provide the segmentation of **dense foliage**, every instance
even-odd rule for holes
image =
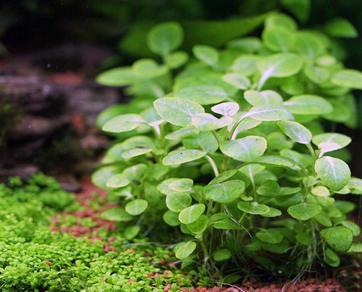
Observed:
[[[247,37],[231,40],[222,51],[206,45],[193,46],[191,58],[185,51],[177,51],[184,38],[182,26],[174,22],[157,25],[150,30],[147,37],[148,49],[161,57],[161,64],[152,59],[139,59],[131,67],[115,68],[103,73],[98,78],[99,83],[112,86],[129,85],[127,92],[135,96],[129,104],[113,106],[99,115],[98,124],[105,131],[118,137],[103,159],[104,166],[93,174],[95,184],[110,191],[111,197],[121,203],[124,207],[107,211],[102,215],[108,219],[128,223],[127,231],[132,230],[136,234],[142,229],[161,224],[161,215],[166,223],[183,231],[183,240],[175,247],[176,255],[185,265],[202,260],[211,269],[215,262],[232,261],[237,268],[255,260],[264,268],[288,275],[308,269],[316,262],[324,262],[334,267],[340,264],[338,253],[344,253],[351,249],[353,238],[360,234],[360,227],[346,217],[355,208],[354,204],[344,200],[335,200],[334,194],[362,194],[362,180],[352,177],[348,165],[338,157],[346,157],[342,149],[352,141],[348,136],[332,132],[325,132],[324,128],[333,129],[333,123],[343,123],[351,128],[356,126],[355,101],[351,89],[362,89],[362,73],[344,68],[340,59],[341,49],[331,37],[319,31],[298,30],[296,22],[286,15],[276,13],[267,17],[261,38]],[[338,26],[326,32],[332,36]]]

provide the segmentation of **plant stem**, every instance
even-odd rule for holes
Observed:
[[[222,141],[220,137],[216,131],[211,131],[214,136],[215,137],[217,141],[219,146],[221,146],[219,145],[223,142]]]
[[[215,177],[219,175],[219,171],[217,166],[216,163],[213,158],[212,158],[208,155],[206,155],[206,158],[209,162],[213,169],[215,176]]]

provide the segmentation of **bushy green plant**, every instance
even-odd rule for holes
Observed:
[[[360,234],[360,227],[346,217],[355,208],[354,204],[344,200],[336,200],[333,195],[362,194],[362,180],[352,177],[348,166],[340,157],[347,157],[343,149],[352,141],[349,137],[333,132],[325,132],[325,128],[332,130],[337,122],[354,128],[356,124],[355,99],[350,89],[362,89],[362,72],[346,69],[340,60],[341,50],[334,40],[320,31],[298,30],[296,22],[286,15],[275,13],[267,18],[261,38],[248,37],[232,40],[222,51],[203,44],[193,47],[193,59],[184,51],[176,51],[183,41],[183,28],[175,22],[161,24],[151,29],[147,39],[149,49],[162,58],[162,65],[152,59],[140,59],[130,67],[116,68],[103,73],[98,78],[99,83],[112,86],[129,85],[127,92],[135,97],[129,104],[114,106],[101,113],[97,122],[103,130],[117,137],[115,144],[108,150],[103,160],[104,166],[94,173],[93,180],[98,186],[108,189],[122,207],[104,212],[104,218],[128,223],[127,232],[161,224],[160,217],[170,226],[179,226],[184,236],[175,249],[176,255],[186,265],[201,259],[211,268],[215,262],[231,261],[238,267],[255,261],[265,268],[275,270],[280,261],[285,266],[280,272],[287,274],[306,269],[316,262],[325,262],[333,268],[341,263],[338,254],[350,250],[354,237]]]

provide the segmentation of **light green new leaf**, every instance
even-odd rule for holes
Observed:
[[[158,77],[164,75],[168,72],[168,70],[166,66],[160,66],[155,60],[151,59],[140,59],[135,62],[132,66],[132,68],[136,75],[139,79],[150,79]]]
[[[192,161],[199,159],[203,157],[207,154],[207,152],[202,150],[184,149],[178,149],[180,150],[171,151],[162,161],[164,165],[175,165],[184,163]]]
[[[299,123],[292,121],[281,121],[277,123],[279,127],[283,132],[286,135],[295,142],[303,144],[309,144],[312,138],[312,133],[305,127]]]
[[[260,48],[262,44],[259,38],[255,37],[243,37],[245,38],[235,39],[231,41],[227,44],[227,48],[236,49],[238,49],[244,51],[248,53],[253,53],[257,52]]]
[[[179,212],[188,207],[191,205],[192,199],[190,195],[186,193],[171,193],[167,195],[166,200],[166,204],[167,206],[170,210],[175,212]]]
[[[266,57],[259,62],[257,66],[261,74],[261,77],[259,83],[258,89],[261,89],[264,84],[269,78],[274,77],[286,77],[291,76],[297,73],[301,70],[303,63],[303,59],[297,55],[288,53],[284,53],[282,54],[277,54]]]
[[[336,73],[332,76],[331,81],[334,84],[339,86],[346,87],[354,89],[362,89],[362,72],[356,70],[350,69],[345,69]]]
[[[197,204],[186,208],[181,211],[178,217],[181,223],[188,224],[192,223],[196,220],[204,213],[205,209],[205,205],[203,204]]]
[[[213,259],[218,262],[225,261],[231,258],[232,254],[230,250],[225,248],[221,249],[219,249],[215,251],[213,255]]]
[[[206,199],[212,200],[219,203],[227,204],[232,202],[241,196],[245,189],[245,184],[243,181],[239,180],[233,180],[229,181],[220,183],[207,185],[204,189],[203,193]]]
[[[347,186],[351,193],[356,194],[362,195],[362,179],[357,178],[352,176]]]
[[[294,44],[292,32],[291,32],[286,29],[278,27],[272,27],[264,30],[262,34],[262,38],[264,43],[266,47],[272,51],[277,52],[287,52],[291,50]]]
[[[130,180],[126,178],[123,174],[117,174],[108,179],[108,180],[106,184],[107,187],[114,188],[118,188],[126,186],[130,183]]]
[[[325,133],[314,136],[312,140],[315,145],[321,150],[322,154],[328,152],[334,151],[345,147],[351,143],[351,138],[345,135],[337,133]]]
[[[128,179],[131,181],[135,180],[139,180],[144,176],[147,169],[147,166],[144,164],[137,164],[127,168],[123,171],[123,175]]]
[[[197,86],[192,86],[184,88],[180,90],[175,93],[176,97],[179,97],[191,100],[200,104],[203,105],[215,104],[223,101],[227,99],[228,98],[228,94],[220,87],[211,85],[199,85]]]
[[[312,194],[319,197],[327,197],[331,194],[330,193],[329,189],[323,186],[319,186],[312,188],[311,191]]]
[[[278,183],[274,181],[268,180],[260,186],[258,187],[257,192],[259,195],[264,196],[270,197],[279,196],[281,192],[281,189]]]
[[[342,189],[350,181],[351,175],[350,169],[346,163],[340,159],[327,156],[320,158],[316,161],[315,166],[315,170],[324,185],[328,187],[334,191],[338,191]]]
[[[188,61],[189,57],[187,53],[182,51],[178,51],[173,53],[172,53],[166,57],[165,62],[168,67],[172,69],[174,69],[178,68],[183,65]]]
[[[195,242],[189,241],[179,247],[176,252],[176,257],[180,259],[184,259],[191,255],[194,250],[195,250],[197,245]]]
[[[179,213],[169,210],[165,212],[163,216],[163,219],[165,222],[167,224],[174,227],[180,225],[180,222],[178,218]]]
[[[254,90],[249,90],[244,92],[244,97],[248,102],[250,104],[254,106],[273,105],[282,105],[283,101],[283,98],[276,92],[271,90],[267,90],[259,92]]]
[[[249,88],[250,84],[250,80],[246,77],[240,74],[234,73],[231,73],[223,75],[222,79],[226,82],[239,89],[245,90],[245,89]]]
[[[214,48],[209,46],[201,45],[196,45],[198,46],[194,46],[192,50],[196,58],[208,65],[215,67],[219,59],[219,52]]]
[[[292,31],[296,30],[298,28],[297,25],[297,24],[293,18],[285,14],[281,13],[273,13],[269,16],[268,16],[265,22],[265,26],[266,28],[270,28],[274,27],[286,29]]]
[[[357,236],[361,233],[361,229],[359,225],[352,221],[342,221],[340,224],[348,228],[352,231],[353,235],[353,236]]]
[[[196,136],[199,132],[194,126],[187,126],[189,127],[181,128],[181,129],[167,135],[165,138],[169,140],[182,140],[188,138],[192,138]]]
[[[333,227],[324,229],[320,232],[322,236],[326,241],[335,251],[340,252],[346,252],[351,247],[353,240],[353,235],[352,231],[348,228],[343,226],[336,226],[338,227]]]
[[[126,212],[132,215],[139,215],[144,212],[147,208],[148,207],[148,203],[146,200],[142,199],[136,199],[126,204],[125,208]]]
[[[137,80],[136,74],[135,73],[132,69],[131,67],[118,67],[120,68],[116,68],[105,71],[98,75],[96,79],[97,83],[107,86],[123,86],[128,85]]]
[[[223,116],[232,116],[236,114],[238,112],[239,108],[239,104],[235,102],[225,102],[220,104],[219,104],[212,107],[211,110],[215,113],[219,114]]]
[[[333,37],[352,38],[358,37],[358,33],[354,26],[346,19],[342,18],[335,18],[330,21],[324,25],[323,30],[329,35]]]
[[[319,56],[324,54],[326,49],[324,44],[322,40],[315,34],[311,32],[303,31],[301,31],[296,33],[294,37],[294,50],[309,57],[314,59],[315,58]]]
[[[142,117],[136,114],[124,114],[126,115],[121,115],[111,119],[104,124],[102,128],[102,130],[107,132],[118,133],[130,131],[137,128],[141,123],[145,123],[147,122],[142,119]]]
[[[280,210],[279,210],[275,208],[269,207],[270,208],[269,212],[262,214],[260,215],[263,217],[268,217],[266,218],[274,217],[278,217],[283,214],[282,213]]]
[[[275,155],[269,155],[258,158],[254,161],[262,165],[278,167],[282,167],[293,168],[295,165],[294,161],[286,157]]]
[[[312,115],[327,114],[333,111],[332,105],[325,99],[319,96],[311,95],[302,95],[296,96],[291,98],[287,101],[283,103],[284,107],[294,114],[305,115]]]
[[[192,233],[199,234],[205,231],[208,225],[208,221],[209,221],[207,216],[206,215],[202,215],[193,222],[189,224],[187,224],[187,227]]]
[[[278,229],[274,228],[270,228],[268,229],[262,229],[258,232],[256,233],[256,237],[262,241],[265,242],[269,243],[274,244],[280,243],[283,239],[283,235],[282,234]]]
[[[163,119],[172,124],[184,127],[192,125],[192,117],[196,114],[205,112],[203,107],[197,103],[193,101],[187,99],[183,99],[174,97],[164,97],[166,98],[161,98],[155,101],[154,105],[157,112]]]
[[[192,192],[193,180],[192,180],[188,178],[181,178],[179,179],[173,179],[168,186],[168,188],[176,192]]]
[[[291,112],[284,107],[283,106],[275,105],[262,105],[260,106],[256,106],[251,109],[248,113],[244,115],[244,118],[249,117],[256,120],[261,121],[272,121],[289,120],[293,120],[294,118]]]
[[[250,136],[235,140],[222,142],[220,146],[221,151],[226,155],[234,159],[239,161],[250,162],[263,155],[266,150],[267,146],[267,142],[265,138],[257,136]]]
[[[219,119],[210,114],[206,113],[202,113],[200,114],[194,115],[192,118],[192,123],[196,129],[197,128],[200,131],[207,131],[216,130],[225,127],[229,125],[234,121],[231,117],[223,117]]]
[[[128,213],[122,208],[111,208],[113,209],[109,209],[103,212],[100,216],[103,219],[111,221],[126,222],[131,221],[134,217]]]
[[[234,73],[236,73],[240,74],[244,76],[250,76],[254,74],[257,70],[258,56],[254,55],[242,55],[235,59],[235,60],[230,68]]]
[[[122,157],[125,159],[129,159],[133,157],[140,156],[153,151],[153,149],[152,148],[144,147],[137,147],[139,148],[135,148],[127,150],[126,149],[123,153],[122,151]]]
[[[330,74],[328,70],[323,68],[321,68],[314,66],[310,65],[306,65],[303,69],[304,74],[313,82],[317,84],[321,84],[326,82],[329,80],[330,76]]]
[[[246,202],[242,201],[237,204],[238,209],[239,209],[244,212],[249,214],[258,215],[267,214],[270,210],[270,209],[267,205],[261,204],[260,204],[257,202]]]
[[[287,211],[292,217],[298,220],[305,221],[317,215],[321,212],[322,209],[320,205],[315,204],[305,203],[301,203],[296,205],[295,205],[288,208]]]
[[[150,50],[154,53],[158,54],[165,57],[172,51],[178,48],[182,44],[184,35],[183,30],[180,24],[176,22],[166,22],[155,26],[148,32],[147,37],[147,45]]]

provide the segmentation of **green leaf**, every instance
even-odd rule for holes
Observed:
[[[335,18],[325,24],[323,28],[325,32],[329,35],[333,37],[350,38],[356,38],[358,35],[358,33],[354,26],[346,19],[342,18]]]
[[[168,56],[172,51],[176,49],[182,44],[184,36],[182,27],[179,23],[175,22],[166,22],[155,26],[148,32],[147,37],[147,45],[150,50],[154,53],[158,54],[164,57]]]
[[[226,82],[239,89],[244,90],[248,88],[249,88],[250,84],[251,84],[249,79],[246,77],[240,74],[234,73],[231,73],[223,75],[222,79]]]
[[[235,73],[242,74],[240,75],[246,76],[250,76],[254,74],[257,70],[258,57],[254,55],[242,55],[235,59],[230,69],[231,70]]]
[[[279,127],[283,132],[286,135],[295,142],[303,144],[309,144],[312,138],[312,134],[307,128],[300,124],[296,122],[292,121],[281,121],[277,123]]]
[[[187,99],[183,99],[172,97],[164,97],[166,98],[161,98],[155,101],[154,105],[157,112],[163,119],[172,124],[184,127],[192,125],[192,117],[196,114],[205,112],[202,106],[195,102]]]
[[[313,188],[312,187],[311,192],[312,194],[319,197],[328,197],[330,194],[329,189],[323,186],[318,186]]]
[[[130,131],[137,128],[141,123],[145,123],[145,122],[142,118],[142,117],[136,114],[124,114],[111,119],[104,124],[102,128],[102,130],[107,132],[118,133]]]
[[[128,85],[137,80],[136,74],[135,73],[132,69],[131,67],[118,67],[120,68],[116,68],[108,70],[104,72],[103,72],[97,76],[96,80],[99,84],[107,86],[123,86]]]
[[[253,106],[274,105],[282,105],[283,101],[283,98],[276,92],[271,90],[267,90],[259,92],[254,90],[247,90],[249,91],[245,91],[244,96],[248,103],[252,105]]]
[[[125,238],[129,240],[133,239],[134,238],[138,235],[141,230],[141,226],[137,225],[132,225],[134,226],[130,226],[125,229],[124,234]]]
[[[294,114],[306,115],[321,114],[327,114],[333,111],[332,105],[325,99],[319,96],[311,95],[302,95],[296,96],[291,98],[287,101],[283,103],[284,107]]]
[[[362,179],[357,178],[353,177],[352,177],[349,182],[347,186],[353,194],[357,194],[361,195],[362,193]]]
[[[304,232],[298,232],[296,235],[296,239],[298,243],[308,246],[312,244],[313,243],[313,239],[308,233]]]
[[[343,161],[339,159],[327,156],[320,158],[316,161],[315,166],[315,170],[321,181],[325,186],[329,187],[332,191],[337,191],[341,190],[345,186],[346,186],[349,181],[351,177],[351,173],[349,168],[347,164]]]
[[[223,117],[219,119],[210,114],[206,113],[202,113],[200,114],[194,115],[192,118],[192,124],[200,131],[210,131],[219,129],[225,127],[229,125],[234,121],[231,117]]]
[[[193,180],[192,180],[188,178],[179,178],[181,179],[176,179],[172,180],[168,186],[169,188],[170,189],[176,192],[192,192]]]
[[[244,192],[245,188],[245,184],[243,181],[239,180],[233,180],[229,181],[215,184],[210,184],[205,187],[203,192],[206,199],[212,200],[219,203],[227,204],[232,202],[238,198],[239,198],[242,193]]]
[[[183,140],[183,144],[184,144],[186,148],[190,149],[195,148],[200,148],[209,153],[214,153],[217,151],[218,147],[218,143],[216,139],[212,133],[210,132],[200,132],[197,136],[191,139],[187,139]]]
[[[263,85],[269,78],[274,77],[286,77],[291,76],[297,73],[301,70],[303,63],[303,59],[296,55],[288,53],[281,54],[277,54],[270,56],[268,56],[261,60],[257,65],[258,69],[262,75],[260,79],[258,89],[261,89]]]
[[[208,65],[215,67],[218,61],[219,57],[219,52],[215,49],[213,47],[202,45],[196,45],[198,46],[194,46],[192,51],[196,58]]]
[[[261,106],[257,106],[252,108],[248,113],[244,115],[244,118],[249,117],[255,120],[262,121],[272,121],[289,120],[293,120],[294,118],[291,112],[288,111],[285,107],[277,105],[263,105]]]
[[[279,210],[275,208],[269,207],[270,208],[269,212],[262,214],[260,215],[263,217],[278,217],[283,214],[282,213],[280,210]]]
[[[92,174],[91,179],[93,184],[100,188],[105,189],[107,188],[106,184],[109,179],[115,175],[120,173],[123,169],[119,167],[115,166],[107,166],[99,169]]]
[[[325,133],[314,136],[312,140],[315,145],[320,149],[322,154],[328,152],[334,151],[345,147],[351,143],[351,138],[345,135],[337,133]]]
[[[351,109],[343,102],[336,99],[330,99],[329,101],[333,107],[333,111],[332,112],[328,114],[324,114],[322,117],[325,119],[336,122],[341,123],[346,123],[350,119],[351,115]]]
[[[287,212],[294,218],[298,220],[305,221],[317,215],[321,212],[321,206],[315,204],[305,203],[302,203],[295,205],[288,208]]]
[[[264,156],[257,159],[253,162],[256,162],[262,165],[278,167],[285,167],[290,168],[294,167],[295,163],[290,159],[286,157],[274,155],[267,155],[269,156]]]
[[[146,200],[140,199],[136,199],[126,204],[125,208],[126,212],[132,215],[139,215],[144,212],[147,208],[148,207],[148,203]]]
[[[180,213],[169,210],[165,212],[163,216],[163,221],[164,219],[165,223],[173,227],[180,225],[180,221],[178,220],[178,216],[179,214]]]
[[[282,28],[274,27],[270,27],[272,28],[267,28],[263,31],[262,36],[263,42],[267,48],[274,52],[287,52],[291,50],[294,44],[293,39],[292,33],[286,29]]]
[[[270,197],[279,196],[281,192],[281,189],[278,183],[274,181],[268,180],[270,181],[267,181],[260,186],[258,187],[257,192],[259,195],[264,196]]]
[[[195,242],[189,241],[179,247],[176,252],[176,257],[180,259],[184,259],[188,257],[188,256],[192,254],[192,253],[196,248],[197,244]]]
[[[276,244],[281,242],[283,240],[283,236],[281,232],[277,229],[273,228],[268,228],[270,229],[262,229],[258,232],[256,233],[256,237],[262,241],[265,242],[272,244]]]
[[[336,85],[354,89],[362,89],[362,73],[359,71],[351,69],[344,69],[334,74],[331,79],[331,82]]]
[[[224,249],[219,249],[215,251],[213,255],[213,259],[217,262],[225,261],[231,258],[232,254],[230,250],[228,249],[222,248]]]
[[[147,166],[144,164],[137,164],[127,168],[123,171],[123,175],[128,179],[131,181],[135,180],[139,180],[144,176],[147,169]]]
[[[153,149],[152,148],[144,147],[137,147],[139,148],[135,148],[127,150],[126,149],[123,153],[122,151],[122,157],[125,159],[129,159],[135,157],[140,156],[153,151]]]
[[[167,206],[170,210],[175,212],[179,212],[188,207],[191,205],[192,199],[190,195],[186,193],[171,193],[167,195],[166,200],[166,204]]]
[[[118,188],[126,186],[130,183],[130,180],[126,178],[123,174],[117,174],[111,177],[111,178],[107,180],[106,186],[112,188]]]
[[[329,80],[330,76],[330,74],[328,70],[323,68],[321,68],[314,66],[310,65],[306,65],[303,69],[304,74],[313,82],[317,84],[321,84],[326,82]]]
[[[291,31],[293,31],[297,29],[297,24],[292,17],[289,16],[285,14],[279,13],[273,13],[269,16],[268,16],[265,22],[265,26],[266,28],[270,28],[274,27],[287,29]]]
[[[326,256],[324,260],[329,266],[334,267],[338,267],[340,264],[340,259],[338,255],[332,250],[328,248],[326,248],[325,252],[325,256]]]
[[[281,3],[285,8],[289,11],[299,20],[303,22],[305,22],[309,17],[310,12],[311,0],[282,0]]]
[[[227,44],[227,48],[234,49],[238,49],[244,51],[248,53],[253,53],[258,52],[262,44],[259,38],[255,37],[243,37],[245,38],[235,39],[231,41]]]
[[[181,149],[179,150],[171,151],[162,161],[164,165],[175,165],[184,163],[192,161],[199,159],[203,157],[207,154],[207,152],[202,150],[185,149]]]
[[[313,59],[324,54],[326,49],[324,44],[322,40],[317,35],[312,32],[302,31],[298,32],[294,35],[294,48],[298,53],[303,54]]]
[[[101,218],[106,220],[111,221],[126,222],[131,221],[134,217],[128,213],[122,208],[113,208],[105,211],[101,214]]]
[[[239,108],[239,104],[235,102],[225,102],[220,104],[219,104],[212,107],[211,110],[215,113],[219,114],[223,116],[232,116],[236,114],[238,112]]]
[[[343,221],[341,222],[340,223],[340,224],[348,228],[352,231],[353,235],[353,236],[357,236],[361,233],[361,229],[359,225],[354,222],[350,221]]]
[[[172,69],[175,69],[180,67],[186,63],[189,59],[189,57],[187,53],[182,51],[178,51],[173,53],[172,53],[166,57],[165,62],[168,67]]]
[[[242,211],[249,214],[258,215],[267,214],[270,210],[270,209],[267,205],[261,204],[260,204],[257,202],[246,202],[242,201],[237,204],[237,207]]]
[[[257,136],[250,136],[235,140],[222,142],[220,146],[221,151],[226,155],[234,159],[239,161],[250,162],[263,155],[267,147],[267,142],[265,138]]]
[[[351,230],[349,228],[341,226],[340,226],[328,228],[321,230],[321,235],[326,241],[335,251],[340,252],[344,252],[348,251],[352,244],[353,240],[353,234]]]
[[[175,93],[176,96],[179,97],[191,100],[200,104],[203,105],[215,104],[223,101],[227,99],[228,98],[228,94],[220,87],[211,85],[199,85],[197,86],[192,86],[184,88],[180,90]]]
[[[205,205],[203,204],[197,204],[186,208],[181,211],[178,217],[181,223],[188,224],[192,223],[196,220],[202,215],[205,210]]]
[[[167,67],[163,66],[160,66],[155,60],[151,59],[140,59],[135,62],[132,66],[132,68],[136,75],[139,79],[150,79],[158,77],[166,74],[168,71]]]
[[[207,216],[206,215],[202,215],[193,222],[189,224],[187,224],[187,228],[193,233],[198,234],[200,234],[205,231],[208,225],[208,221],[209,221]]]
[[[196,136],[199,132],[194,126],[190,126],[183,128],[167,135],[166,136],[165,138],[169,140],[182,140],[188,138],[192,138]]]

